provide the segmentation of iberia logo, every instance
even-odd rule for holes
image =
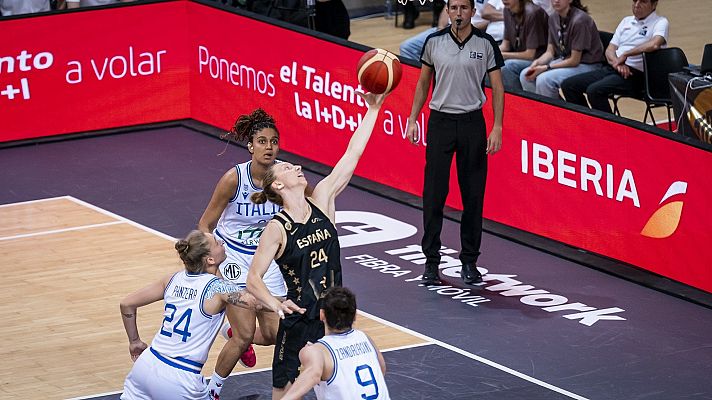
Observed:
[[[672,235],[676,230],[680,222],[683,205],[683,201],[679,200],[671,201],[663,205],[670,198],[677,195],[685,195],[687,188],[687,182],[677,181],[672,183],[663,197],[660,202],[662,206],[657,209],[649,219],[641,233],[644,236],[652,238],[666,238]]]

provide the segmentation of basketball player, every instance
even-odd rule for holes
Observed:
[[[230,304],[259,309],[261,305],[240,285],[236,285],[215,276],[218,266],[225,258],[225,251],[220,240],[209,234],[194,229],[185,239],[176,242],[175,247],[185,267],[184,271],[167,275],[158,281],[143,288],[126,297],[120,304],[123,323],[129,339],[129,352],[135,363],[125,380],[124,389],[121,399],[131,400],[136,399],[208,399],[208,392],[201,370],[208,356],[209,350],[221,326],[226,305]],[[136,322],[136,309],[162,299],[165,301],[163,322],[159,331],[155,336],[148,351],[144,351],[148,346],[140,338]],[[296,311],[300,310],[288,301],[283,303],[284,307]]]
[[[300,399],[313,388],[318,400],[338,399],[342,400],[355,399],[385,400],[390,399],[384,376],[386,369],[385,362],[382,355],[368,335],[352,327],[356,314],[356,302],[354,294],[348,288],[334,287],[325,292],[320,313],[320,319],[326,325],[326,335],[313,345],[308,345],[300,351],[300,360],[302,364],[302,371],[282,400]]]
[[[198,229],[204,232],[212,232],[224,242],[227,258],[219,267],[222,277],[234,283],[245,285],[248,269],[265,225],[282,208],[269,201],[259,206],[254,204],[250,197],[253,193],[261,191],[263,175],[274,164],[279,150],[279,134],[273,118],[261,109],[256,109],[251,114],[239,116],[229,134],[238,142],[246,141],[248,150],[252,155],[251,160],[237,165],[226,172],[217,184],[211,199],[198,224]],[[278,326],[278,316],[271,312],[256,312],[250,309],[228,306],[227,316],[232,328],[232,335],[225,344],[218,357],[215,370],[209,385],[211,398],[218,398],[224,381],[239,360],[245,367],[253,367],[257,361],[251,343],[262,345],[274,345]],[[276,264],[271,262],[264,279],[270,293],[274,296],[284,298],[286,291],[285,283]],[[255,330],[259,319],[259,331]]]
[[[307,183],[300,166],[285,162],[272,165],[263,180],[263,192],[253,194],[253,202],[260,204],[268,200],[284,207],[265,228],[248,274],[247,281],[248,289],[258,299],[274,311],[288,313],[287,317],[280,321],[273,361],[273,399],[280,399],[298,374],[299,362],[299,350],[308,342],[314,342],[324,335],[324,325],[319,319],[320,299],[326,289],[342,285],[339,243],[335,226],[335,198],[347,185],[372,133],[385,95],[366,94],[358,93],[368,103],[368,109],[359,127],[354,133],[344,154],[329,174],[316,185],[310,198],[306,197],[305,190]],[[273,259],[279,264],[288,288],[287,298],[306,310],[305,314],[291,314],[289,308],[271,295],[262,278]]]

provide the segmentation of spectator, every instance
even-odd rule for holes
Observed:
[[[548,16],[544,10],[529,0],[503,0],[505,6],[504,13],[504,37],[500,47],[506,65],[502,69],[503,84],[506,90],[523,90],[519,78],[521,71],[530,65],[533,60],[539,57],[546,51],[547,43]]]
[[[0,0],[0,14],[3,16],[7,16],[24,14],[41,12],[50,11],[50,5],[49,0]]]
[[[568,77],[582,73],[593,71],[602,68],[603,50],[596,25],[592,18],[588,15],[586,7],[582,5],[580,0],[552,0],[553,7],[557,13],[549,18],[549,42],[546,52],[532,62],[530,66],[524,69],[520,75],[520,83],[525,91],[534,92],[540,95],[552,98],[560,99],[559,90],[561,83]]]
[[[420,60],[420,56],[422,51],[423,46],[428,36],[437,31],[445,28],[449,25],[449,21],[446,9],[442,9],[440,13],[438,20],[437,26],[427,29],[420,33],[403,41],[400,46],[400,56],[414,60]]]
[[[473,25],[477,28],[485,32],[494,38],[498,43],[503,40],[504,28],[503,13],[504,5],[502,0],[475,0],[476,13],[472,20]]]
[[[659,0],[633,0],[632,5],[633,16],[624,17],[616,29],[613,37],[605,52],[607,63],[603,69],[573,76],[563,81],[561,86],[565,99],[570,102],[584,106],[588,106],[584,92],[592,109],[612,113],[608,98],[612,95],[634,96],[642,92],[644,88],[644,67],[642,53],[656,50],[666,45],[669,25],[667,18],[658,15],[655,11]]]
[[[501,21],[501,11],[504,8],[502,0],[479,0],[475,3],[476,13],[471,19],[471,23],[477,28],[490,34],[496,41],[501,42],[503,34],[503,21]],[[437,27],[430,28],[402,42],[400,46],[400,55],[413,60],[420,60],[421,53],[425,42],[428,36],[448,26],[449,24],[447,9],[444,7],[439,16]],[[490,18],[495,19],[500,18],[500,21],[495,21],[491,24],[489,20],[479,16],[480,12],[484,13]],[[502,31],[498,32],[501,24]],[[479,7],[484,11],[479,11]]]

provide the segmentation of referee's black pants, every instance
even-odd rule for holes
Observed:
[[[426,257],[426,265],[439,264],[441,243],[440,236],[442,229],[443,211],[448,193],[450,172],[453,154],[456,153],[456,166],[463,207],[463,211],[460,228],[461,250],[459,257],[462,263],[476,263],[480,250],[482,231],[482,218],[484,194],[487,174],[486,137],[486,126],[481,110],[460,114],[449,114],[431,110],[428,125],[423,200],[424,235],[422,241],[422,250]]]

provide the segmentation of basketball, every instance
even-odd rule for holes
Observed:
[[[387,93],[396,88],[401,78],[402,70],[398,57],[392,53],[382,49],[372,49],[364,54],[359,61],[357,66],[358,76],[358,80],[362,88],[366,91],[378,94]]]

